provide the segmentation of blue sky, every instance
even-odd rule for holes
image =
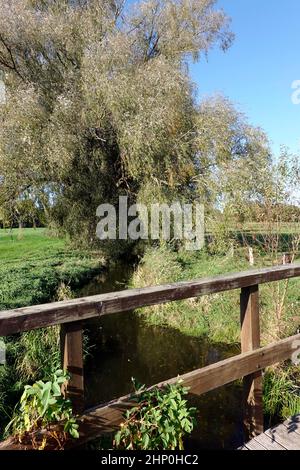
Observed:
[[[236,36],[233,46],[225,53],[218,49],[211,51],[207,60],[203,57],[199,63],[192,65],[190,70],[193,80],[197,83],[199,97],[218,92],[225,94],[245,112],[249,119],[250,123],[262,127],[268,134],[272,142],[272,147],[276,155],[279,151],[281,144],[289,146],[293,152],[300,151],[300,105],[293,104],[291,97],[293,91],[291,87],[294,80],[300,80],[300,0],[219,0],[218,5],[224,9],[232,18],[232,29]]]

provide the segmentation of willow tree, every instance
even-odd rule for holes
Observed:
[[[152,193],[169,195],[188,191],[195,173],[195,155],[196,111],[193,86],[189,78],[187,64],[191,57],[196,61],[217,44],[224,50],[231,44],[232,36],[228,28],[229,20],[223,11],[215,8],[215,0],[149,0],[128,5],[121,0],[0,0],[0,69],[5,72],[6,103],[1,110],[0,150],[1,200],[17,201],[24,191],[29,191],[47,206],[51,198],[51,217],[74,237],[91,240],[95,235],[95,209],[101,202],[115,202],[119,194],[128,194],[132,200],[147,199]]]

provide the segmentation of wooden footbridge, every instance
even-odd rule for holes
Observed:
[[[300,415],[298,415],[285,421],[284,423],[269,429],[260,435],[255,437],[250,441],[240,448],[240,450],[279,450],[283,451],[288,450],[300,450]]]
[[[117,292],[0,312],[0,337],[35,329],[61,325],[61,347],[63,367],[71,373],[71,378],[67,386],[66,393],[72,400],[74,408],[80,415],[80,440],[70,441],[71,446],[80,444],[96,438],[105,433],[114,431],[121,422],[124,411],[133,405],[132,394],[85,411],[84,400],[83,351],[82,346],[84,321],[93,318],[131,310],[142,307],[222,292],[240,288],[241,354],[197,370],[192,371],[181,376],[185,386],[189,387],[190,393],[200,395],[241,378],[244,384],[244,423],[252,436],[263,434],[262,371],[269,366],[296,357],[300,350],[300,333],[261,348],[260,343],[259,290],[260,284],[300,277],[300,264],[285,265],[191,281]],[[275,439],[270,436],[270,432],[246,445],[246,450],[256,445],[265,448],[273,438],[273,449],[277,445],[288,448],[281,439],[283,428],[279,428]],[[0,449],[19,449],[23,447],[9,439],[0,445]],[[299,436],[298,427],[295,432],[287,433],[293,441]],[[179,377],[175,377],[155,386],[177,382]],[[290,425],[285,423],[285,430]]]

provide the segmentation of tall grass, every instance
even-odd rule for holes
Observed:
[[[238,289],[227,292],[214,294],[192,299],[143,308],[138,311],[147,323],[165,325],[177,329],[186,334],[200,336],[204,335],[217,342],[233,343],[240,341],[240,298]],[[187,280],[198,279],[232,272],[236,272],[250,269],[249,263],[242,252],[236,251],[234,257],[230,254],[226,256],[212,255],[205,252],[182,252],[176,253],[166,246],[155,248],[149,248],[133,276],[132,283],[133,287],[143,287],[151,285]],[[299,280],[293,280],[267,284],[260,286],[260,303],[262,338],[262,344],[266,344],[295,333],[300,323],[300,301]],[[256,267],[264,266],[268,262],[265,257],[256,258]]]
[[[278,416],[279,418],[286,419],[300,413],[300,370],[299,366],[294,366],[286,364],[282,366],[268,369],[265,374],[264,379],[264,388],[263,393],[264,411],[271,416]]]
[[[239,338],[239,294],[235,291],[207,296],[148,307],[139,310],[139,314],[143,316],[147,323],[165,325],[177,329],[186,334],[200,336],[205,335],[216,341],[224,341],[230,343],[237,342]],[[204,252],[191,254],[187,252],[175,253],[165,246],[157,248],[150,248],[146,253],[142,262],[134,274],[132,282],[134,287],[141,287],[178,281],[195,279],[219,274],[232,271],[246,269],[248,263],[241,259],[229,257],[211,256]]]
[[[197,336],[206,336],[214,342],[233,343],[240,343],[240,306],[239,291],[230,291],[183,301],[173,302],[163,305],[147,307],[138,311],[147,323],[163,325],[175,328],[186,334]],[[134,274],[132,283],[134,287],[141,287],[156,284],[207,277],[229,272],[246,270],[251,267],[241,251],[233,255],[223,256],[211,255],[205,252],[176,253],[165,246],[159,248],[149,248],[140,265]],[[280,338],[295,334],[300,324],[300,300],[299,279],[260,285],[260,312],[262,336],[262,345],[276,341]],[[300,412],[300,367],[289,366],[285,363],[279,367],[268,370],[265,375],[264,384],[264,400],[265,412],[270,415],[284,418]],[[265,258],[256,258],[257,266],[262,266],[269,261]]]

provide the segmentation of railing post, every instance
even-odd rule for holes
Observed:
[[[70,373],[70,379],[64,387],[64,393],[72,402],[74,412],[79,413],[84,410],[84,391],[83,358],[83,331],[81,322],[76,322],[66,323],[61,325],[61,333],[60,337],[61,347],[61,355],[62,367]]]
[[[242,288],[240,299],[241,325],[241,349],[242,353],[248,352],[260,348],[260,329],[259,306],[259,289],[258,285],[248,287]],[[243,378],[244,398],[245,411],[244,418],[244,425],[249,436],[254,436],[263,433],[263,415],[262,392],[262,372],[258,371]]]

